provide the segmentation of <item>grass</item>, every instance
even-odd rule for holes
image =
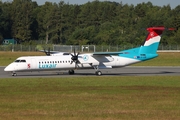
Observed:
[[[47,120],[61,119],[72,120],[115,120],[124,119],[129,120],[133,119],[142,120],[152,120],[161,119],[165,120],[174,119],[180,119],[180,84],[179,77],[175,76],[137,77],[93,77],[65,78],[51,78],[53,79],[45,78],[13,78],[9,79],[3,78],[0,79],[0,119],[4,120],[5,119],[16,119],[29,120],[33,119],[40,120],[40,119]]]
[[[180,66],[180,53],[176,52],[178,53],[172,53],[174,52],[170,53],[169,52],[167,53],[159,53],[159,57],[156,58],[148,61],[142,62],[134,65],[137,66]],[[32,56],[45,55],[44,53],[40,52],[0,52],[0,66],[6,66],[12,62],[17,58],[21,56]]]

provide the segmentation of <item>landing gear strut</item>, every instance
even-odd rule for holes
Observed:
[[[93,66],[96,72],[94,73],[98,76],[101,76],[102,74],[103,73],[99,70],[98,66]]]

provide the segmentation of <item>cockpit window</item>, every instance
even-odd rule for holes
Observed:
[[[16,60],[13,62],[20,62],[20,60]]]
[[[26,62],[26,60],[22,60],[19,62]]]
[[[20,62],[23,63],[27,61],[25,60],[15,60],[16,63]]]

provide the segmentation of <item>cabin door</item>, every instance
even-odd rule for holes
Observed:
[[[32,58],[31,61],[31,63],[29,65],[31,69],[37,69],[38,68],[36,59]]]

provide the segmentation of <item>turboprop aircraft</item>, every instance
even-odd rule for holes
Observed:
[[[95,70],[95,74],[100,76],[102,73],[99,69],[116,68],[123,67],[132,64],[152,59],[158,56],[157,51],[160,42],[161,36],[164,30],[174,30],[173,28],[165,29],[167,28],[161,26],[159,27],[151,27],[147,28],[148,34],[145,40],[144,44],[139,47],[121,51],[117,52],[100,52],[88,53],[80,54],[75,52],[75,50],[74,49],[74,53],[57,55],[53,56],[37,56],[21,57],[17,58],[14,62],[8,65],[4,70],[4,71],[8,71],[12,72],[12,76],[16,76],[18,74],[15,72],[34,71],[38,71],[65,70],[69,70],[69,74],[74,74],[74,70],[77,69],[93,69]]]

